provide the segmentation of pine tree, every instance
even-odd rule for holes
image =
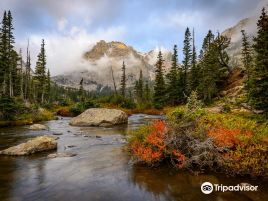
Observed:
[[[36,89],[39,89],[35,92],[37,92],[37,97],[38,101],[41,101],[41,103],[44,103],[44,98],[46,87],[46,62],[45,47],[45,43],[43,38],[42,42],[40,52],[38,55],[38,59],[36,63],[35,74],[35,78],[37,85]]]
[[[191,66],[191,59],[192,55],[191,46],[191,34],[189,29],[188,26],[185,32],[184,45],[183,50],[184,58],[182,62],[183,64],[183,92],[184,94],[188,94],[189,89],[187,75],[189,70]]]
[[[142,88],[144,88],[143,84],[144,86],[143,75],[142,70],[140,70],[140,73],[138,83],[138,96],[141,102],[143,99],[143,93],[144,89]]]
[[[164,66],[163,61],[164,63],[163,57],[161,52],[160,50],[157,59],[158,59],[156,65],[155,76],[154,93],[154,106],[157,108],[161,108],[164,106],[166,97],[165,98],[166,92],[165,83],[164,79],[163,70]]]
[[[134,86],[134,94],[137,102],[138,100],[139,102],[139,84],[138,80],[136,80]]]
[[[14,43],[13,28],[12,21],[13,19],[10,11],[8,11],[8,15],[5,10],[2,22],[1,32],[0,53],[0,69],[1,73],[0,77],[1,85],[1,94],[11,97],[14,95],[14,87],[15,83],[14,79],[16,78],[17,63],[17,54],[14,49]]]
[[[80,85],[79,89],[80,101],[83,102],[84,100],[84,93],[83,80],[84,82],[83,78],[80,80],[79,87]]]
[[[124,61],[123,62],[122,69],[121,84],[120,82],[121,87],[120,92],[121,90],[121,94],[124,98],[126,94],[126,69]]]
[[[195,43],[195,38],[194,31],[193,29],[193,33],[192,48],[192,53],[191,64],[190,81],[189,80],[190,84],[191,91],[197,90],[198,84],[199,86],[199,80],[200,74],[199,76],[199,71],[197,63],[197,57]]]
[[[213,44],[214,42],[214,36],[210,29],[209,31],[205,38],[204,39],[202,47],[202,56],[200,59],[200,63],[202,70],[202,79],[199,87],[204,101],[207,102],[211,102],[212,98],[215,94],[217,92],[216,81],[216,77],[215,72],[218,68],[217,64],[218,60],[217,55],[214,50]]]
[[[221,90],[224,83],[230,71],[230,67],[228,64],[229,58],[226,49],[230,43],[230,40],[224,36],[219,35],[215,38],[214,34],[209,30],[208,34],[204,39],[200,56],[200,61],[198,66],[201,68],[200,74],[201,80],[198,89],[199,92],[205,102],[211,102],[213,97]]]
[[[261,109],[267,112],[268,110],[268,58],[268,17],[265,8],[264,9],[263,7],[262,12],[257,24],[258,29],[257,36],[254,38],[254,42],[253,46],[255,53],[254,64],[255,64],[252,69],[252,74],[249,81],[250,83],[250,88],[248,89],[249,97],[250,104],[253,106],[257,109]]]
[[[0,32],[0,78],[1,90],[0,88],[1,95],[6,95],[7,76],[8,68],[8,57],[7,59],[8,54],[7,49],[8,45],[7,38],[7,16],[6,11],[5,11],[3,16],[1,29]]]
[[[14,83],[15,73],[17,66],[17,58],[18,60],[17,54],[14,49],[15,37],[14,39],[13,32],[13,25],[12,23],[13,19],[12,15],[10,11],[8,11],[7,19],[6,24],[7,22],[7,50],[8,56],[7,54],[8,68],[8,77],[9,83],[8,81],[9,95],[10,97],[14,96]]]
[[[140,70],[139,78],[135,83],[134,89],[137,102],[142,102],[144,97],[144,88],[143,84],[144,86],[143,75],[142,70]]]
[[[241,30],[242,36],[242,60],[245,70],[246,68],[247,76],[248,81],[250,78],[251,71],[253,58],[252,57],[251,45],[250,45],[248,36],[247,35],[245,31],[246,30]]]
[[[179,102],[179,93],[180,89],[178,89],[178,60],[177,45],[174,45],[172,59],[172,63],[170,71],[166,76],[167,80],[167,92],[168,100],[171,105],[174,105]]]
[[[144,97],[146,101],[146,102],[150,102],[151,100],[151,94],[149,85],[149,81],[147,80],[146,79],[144,93]]]

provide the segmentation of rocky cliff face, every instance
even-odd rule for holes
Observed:
[[[72,87],[79,88],[79,83],[82,78],[84,79],[84,88],[87,90],[93,90],[100,89],[105,86],[113,87],[112,72],[113,71],[116,84],[119,89],[120,78],[122,73],[121,71],[123,60],[126,66],[127,84],[129,86],[133,86],[134,82],[138,79],[140,71],[141,69],[143,73],[143,76],[149,79],[154,79],[154,66],[157,58],[158,50],[153,50],[147,53],[141,53],[137,51],[132,47],[125,44],[121,42],[106,42],[103,40],[101,40],[90,50],[84,53],[83,58],[85,60],[86,68],[81,71],[75,71],[67,73],[66,74],[53,77],[53,80],[58,84],[68,87]],[[165,50],[163,53],[164,56],[166,69],[170,68],[171,58],[171,53]]]

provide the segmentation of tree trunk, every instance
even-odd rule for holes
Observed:
[[[117,95],[117,90],[115,81],[112,67],[111,65],[111,72],[113,81],[114,89],[114,90]]]

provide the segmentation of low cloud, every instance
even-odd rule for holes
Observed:
[[[33,35],[29,38],[30,42],[30,46],[32,59],[32,68],[34,68],[36,60],[36,57],[40,49],[41,41],[44,37],[46,45],[45,46],[47,58],[47,67],[51,70],[52,75],[56,75],[60,74],[74,70],[85,69],[91,70],[92,66],[87,62],[83,60],[83,54],[87,51],[91,49],[96,42],[102,39],[109,41],[112,40],[124,40],[124,35],[127,33],[124,27],[118,26],[120,27],[111,27],[107,29],[100,29],[93,33],[89,33],[84,29],[76,27],[72,27],[69,31],[64,34],[60,34],[56,32],[51,33],[44,36],[40,35]],[[18,47],[25,47],[25,43],[18,43]]]

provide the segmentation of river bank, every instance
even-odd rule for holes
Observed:
[[[17,126],[30,125],[39,122],[52,120],[57,118],[52,111],[43,108],[39,108],[31,111],[29,111],[26,113],[14,115],[12,118],[12,120],[0,120],[0,128],[3,127],[12,127]]]

